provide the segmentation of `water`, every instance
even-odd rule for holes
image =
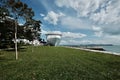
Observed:
[[[98,47],[102,48],[101,47],[107,51],[110,52],[116,53],[120,54],[120,45],[115,45],[111,46],[96,46]],[[75,47],[97,47],[93,45],[94,46],[85,46],[73,45],[69,46],[72,47],[70,46]]]
[[[120,45],[115,45],[111,46],[102,46],[105,50],[111,52],[120,53]]]

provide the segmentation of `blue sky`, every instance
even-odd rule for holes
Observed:
[[[60,44],[105,44],[120,44],[120,5],[120,0],[21,0],[34,10],[35,14],[35,19],[43,21],[42,22],[42,37],[45,38],[44,35],[45,33],[49,32],[53,32],[62,33],[62,39]]]

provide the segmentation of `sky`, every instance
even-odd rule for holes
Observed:
[[[88,44],[111,44],[120,45],[120,5],[120,0],[20,0],[23,2],[27,4],[28,4],[28,6],[32,8],[35,13],[35,14],[34,18],[42,21],[41,30],[42,28],[42,38],[46,39],[45,38],[45,34],[48,32],[51,32],[62,33],[62,39],[60,43],[61,44],[71,45]]]

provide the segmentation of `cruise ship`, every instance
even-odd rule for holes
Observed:
[[[47,45],[54,46],[55,46],[59,45],[62,35],[61,33],[47,33],[46,36],[47,41]]]

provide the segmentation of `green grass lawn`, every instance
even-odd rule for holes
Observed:
[[[29,47],[25,49],[20,50],[19,53],[19,59],[17,60],[15,60],[15,52],[13,51],[0,51],[0,80],[120,80],[120,56],[118,56],[107,54],[91,52],[73,49],[61,47],[48,47],[42,46],[40,47],[35,47],[33,48],[34,52],[32,52],[32,47]]]

